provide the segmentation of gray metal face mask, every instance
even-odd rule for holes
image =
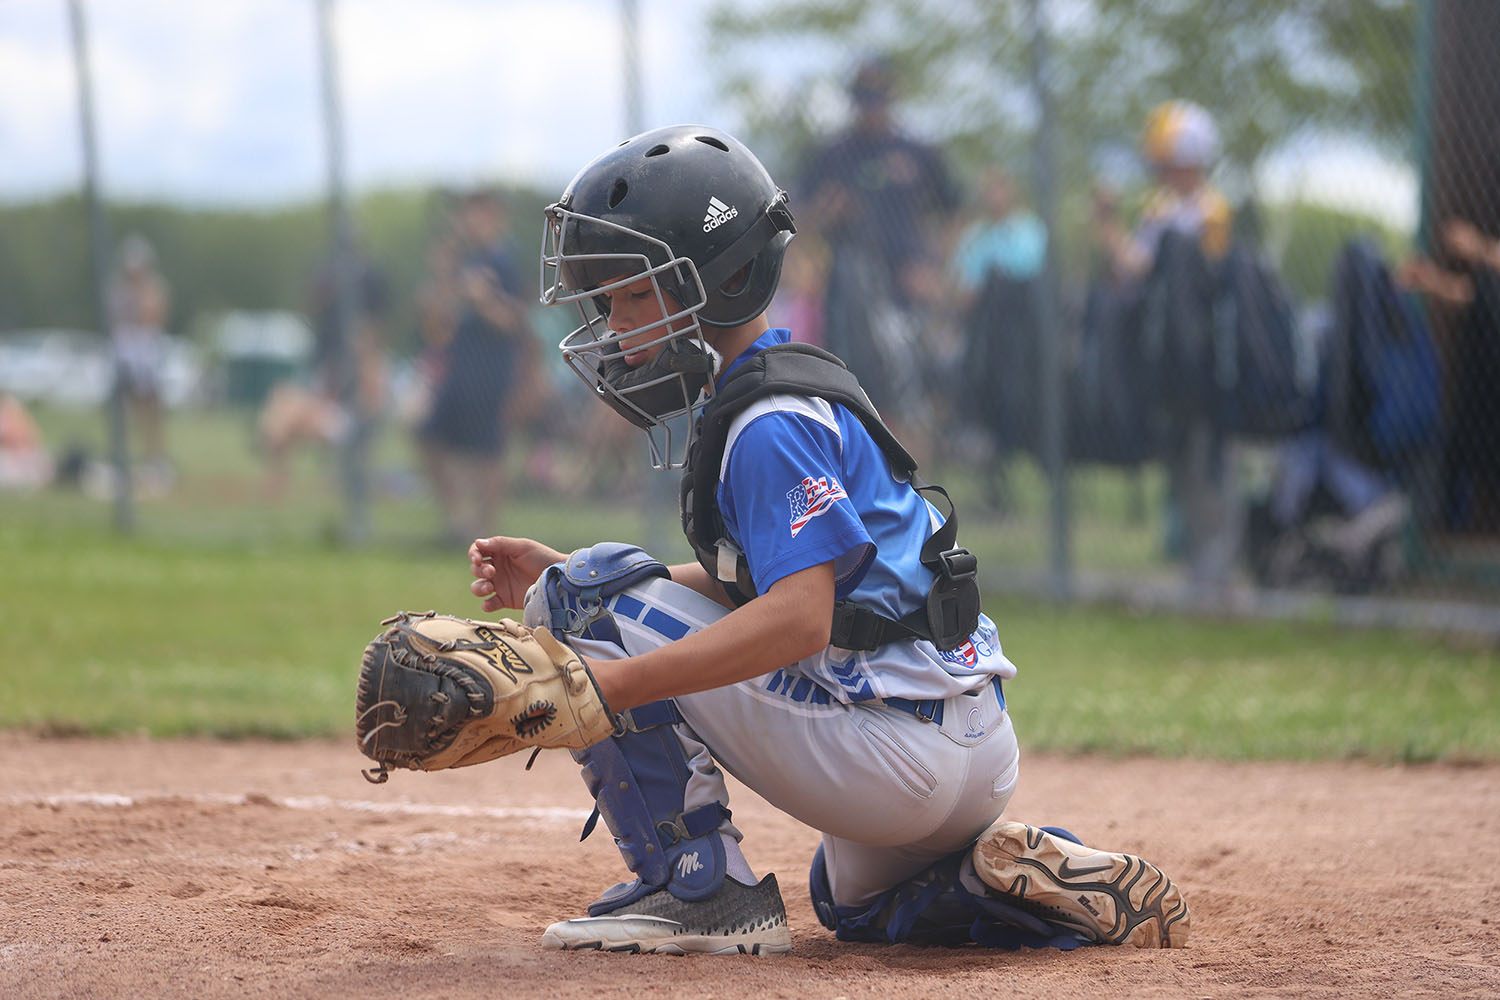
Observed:
[[[684,464],[692,417],[707,399],[702,395],[718,368],[718,355],[706,344],[697,314],[707,299],[693,261],[676,255],[661,241],[603,220],[578,215],[556,205],[547,209],[542,256],[542,301],[547,304],[575,303],[583,322],[558,344],[567,365],[601,400],[632,423],[648,432],[654,468],[678,468]],[[620,332],[609,329],[607,294],[648,279],[662,317],[646,327]],[[619,252],[580,253],[568,237],[586,229],[594,246],[600,245],[602,232]],[[657,349],[650,362],[633,368],[626,360],[625,340],[639,340],[644,333],[650,339],[633,345],[632,351]]]

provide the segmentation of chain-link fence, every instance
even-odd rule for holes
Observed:
[[[974,478],[971,499],[1009,570],[1036,570],[1062,590],[1112,585],[1124,593],[1185,581],[1188,595],[1220,600],[1246,588],[1382,595],[1484,594],[1497,578],[1497,333],[1493,313],[1500,223],[1488,183],[1497,162],[1492,114],[1500,9],[1472,2],[1134,4],[1037,0],[1031,4],[782,4],[720,16],[731,93],[788,178],[802,224],[780,307],[860,370],[881,408],[948,476]]]
[[[1277,0],[1140,4],[1127,0],[1035,0],[1016,2],[717,3],[693,38],[716,98],[702,113],[745,139],[789,192],[798,227],[770,319],[844,356],[926,473],[956,495],[967,544],[981,554],[988,587],[1030,586],[1065,594],[1166,592],[1231,601],[1303,594],[1436,599],[1427,613],[1493,604],[1500,593],[1500,370],[1500,202],[1494,198],[1500,7],[1478,0]],[[565,517],[580,532],[632,533],[675,544],[672,511],[646,518],[641,504],[675,492],[653,488],[636,431],[588,399],[555,358],[560,318],[533,308],[539,207],[558,192],[546,184],[506,185],[501,197],[424,189],[357,197],[351,207],[362,265],[341,270],[323,258],[329,230],[321,205],[240,214],[113,206],[113,229],[148,233],[173,285],[172,350],[116,346],[116,363],[155,368],[132,397],[165,399],[170,447],[148,436],[133,449],[154,530],[218,532],[236,502],[251,533],[371,518],[357,534],[381,543],[408,526],[455,541],[528,516]],[[0,326],[86,326],[80,205],[9,205]],[[36,407],[53,445],[51,479],[106,498],[114,480],[91,420],[41,400],[40,373],[9,367],[3,387]],[[646,74],[625,72],[632,114],[661,103]],[[53,338],[73,390],[87,382],[79,352]],[[340,483],[357,482],[373,512],[340,507]],[[137,288],[103,308],[141,311],[150,295]],[[150,407],[133,410],[133,433],[158,427]],[[628,44],[640,3],[620,5]],[[333,320],[340,300],[354,319],[344,334]]]

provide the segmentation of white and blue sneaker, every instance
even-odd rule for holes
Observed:
[[[548,926],[542,937],[543,947],[562,950],[593,950],[669,954],[782,954],[791,951],[791,940],[784,905],[774,874],[767,874],[757,885],[747,886],[727,877],[715,895],[700,901],[684,901],[663,890],[651,893],[613,913],[562,921]]]

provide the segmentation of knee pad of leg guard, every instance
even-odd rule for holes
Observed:
[[[1014,906],[966,888],[959,876],[972,848],[950,854],[925,871],[889,889],[864,906],[841,907],[834,903],[822,845],[815,853],[810,872],[810,889],[814,911],[822,924],[835,932],[837,939],[855,942],[900,943],[952,946],[970,944],[1014,950],[1024,947],[1072,949],[1083,943],[1070,932],[1055,927]]]
[[[591,915],[609,912],[663,887],[679,899],[704,899],[719,890],[726,873],[726,856],[719,829],[730,812],[718,801],[685,811],[685,788],[691,770],[672,725],[682,720],[673,702],[660,700],[622,714],[623,733],[572,755],[582,765],[586,785],[596,801],[596,812],[583,832],[587,838],[599,816],[603,818],[636,882],[615,886],[590,908]]]
[[[620,634],[604,604],[608,598],[644,580],[656,577],[671,578],[668,568],[638,546],[616,542],[603,542],[574,551],[564,560],[549,567],[528,592],[523,611],[523,625],[548,628],[563,642],[570,636],[621,643]]]
[[[834,902],[823,848],[820,844],[814,856],[809,875],[810,893],[815,913],[822,924],[834,932],[839,940],[855,942],[890,943],[904,942],[947,945],[968,944],[972,939],[970,931],[976,916],[974,900],[958,883],[955,869],[961,855],[951,856],[927,871],[884,892],[866,904],[858,906],[839,906]]]

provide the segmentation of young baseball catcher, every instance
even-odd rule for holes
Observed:
[[[542,300],[579,308],[583,323],[559,345],[567,362],[604,403],[647,432],[656,466],[682,469],[682,525],[698,561],[667,567],[636,546],[604,542],[568,555],[527,537],[476,539],[468,553],[484,612],[521,608],[524,624],[402,614],[366,651],[358,698],[360,746],[381,767],[443,768],[481,762],[528,747],[570,747],[597,809],[617,843],[634,880],[611,887],[581,916],[548,926],[541,940],[549,948],[760,954],[786,952],[792,943],[775,875],[756,878],[731,817],[723,771],[823,835],[809,877],[818,918],[842,940],[1073,948],[1085,943],[1180,947],[1190,926],[1182,892],[1155,866],[1134,856],[1084,847],[1067,831],[1000,819],[1017,783],[1019,753],[1001,685],[1016,673],[980,604],[974,556],[958,544],[956,514],[942,489],[926,484],[841,361],[770,326],[766,315],[795,226],[784,195],[753,154],[729,134],[700,125],[647,131],[590,162],[546,211]]]

